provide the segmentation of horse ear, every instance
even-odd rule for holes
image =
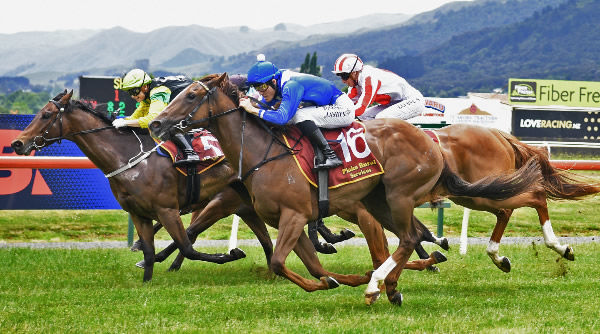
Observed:
[[[73,94],[73,90],[67,93],[67,91],[65,88],[65,94],[60,100],[61,103],[63,104],[67,104],[70,100]]]
[[[224,87],[229,80],[229,78],[227,72],[225,72],[216,80],[220,88]]]

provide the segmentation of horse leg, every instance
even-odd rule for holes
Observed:
[[[510,261],[507,257],[498,255],[500,242],[501,239],[508,222],[513,211],[512,209],[502,209],[495,213],[497,218],[497,222],[495,226],[486,251],[488,255],[496,266],[501,270],[508,273],[511,269],[511,265]]]
[[[338,286],[337,282],[327,277],[322,277],[319,283],[306,279],[289,269],[285,265],[285,260],[289,254],[296,246],[300,237],[304,232],[303,228],[306,222],[306,217],[294,211],[293,210],[282,210],[278,226],[279,230],[275,248],[271,261],[271,270],[276,274],[284,277],[296,284],[306,291],[310,292],[327,289],[334,288]],[[312,243],[310,249],[314,250]]]
[[[318,219],[316,223],[317,230],[319,233],[328,243],[333,244],[343,241],[347,240],[355,236],[355,233],[350,230],[346,228],[342,230],[337,234],[332,233],[330,229],[325,225],[322,219]]]
[[[364,275],[344,275],[330,272],[324,269],[315,253],[312,243],[306,235],[305,233],[302,233],[298,239],[298,244],[294,247],[294,251],[298,256],[313,277],[323,280],[324,277],[328,284],[330,289],[337,286],[331,286],[338,283],[354,287],[365,284],[369,281],[370,276]]]
[[[146,282],[152,279],[154,263],[155,254],[154,241],[154,232],[152,226],[152,220],[135,215],[130,213],[130,216],[135,227],[138,233],[139,238],[144,241],[141,243],[144,256],[144,272],[143,281]]]
[[[137,239],[133,244],[130,249],[133,253],[142,249],[142,241],[141,239]],[[161,222],[158,222],[154,224],[153,229],[154,234],[155,234],[162,228],[162,224],[159,223]]]
[[[259,241],[263,249],[268,267],[270,267],[271,259],[273,252],[273,244],[265,223],[259,218],[254,209],[249,207],[245,205],[241,205],[243,206],[236,212],[254,233]]]
[[[547,208],[547,204],[536,208],[543,233],[545,243],[547,247],[552,249],[567,260],[574,261],[574,252],[571,246],[567,244],[560,244],[559,240],[555,235],[553,231]]]
[[[316,251],[320,253],[327,254],[333,254],[338,252],[331,244],[327,243],[321,243],[318,238],[318,226],[319,222],[323,224],[321,218],[316,221],[310,221],[308,224],[308,236],[312,243]]]
[[[245,254],[238,248],[234,249],[228,254],[208,254],[199,252],[193,249],[193,245],[185,231],[177,209],[163,208],[158,208],[157,212],[159,219],[164,226],[184,257],[193,260],[197,260],[211,262],[221,264],[239,259],[245,257]]]

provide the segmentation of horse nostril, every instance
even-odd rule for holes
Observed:
[[[11,143],[11,147],[14,149],[19,148],[23,146],[23,143],[20,141],[16,140]]]

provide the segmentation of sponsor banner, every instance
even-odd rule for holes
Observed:
[[[511,104],[524,105],[556,105],[574,107],[593,107],[600,108],[600,82],[578,81],[550,80],[524,79],[511,79],[509,81],[509,101]]]
[[[530,110],[524,109],[515,109],[513,115],[513,122],[512,127],[514,135],[522,139],[531,140],[548,140],[583,141],[597,142],[600,141],[600,112],[596,111],[591,112],[574,111]]]
[[[425,97],[426,112],[423,115],[410,119],[409,122],[424,127],[439,127],[440,124],[470,124],[487,127],[496,128],[510,133],[512,107],[497,99],[470,96],[466,98],[437,98]]]
[[[120,206],[112,194],[108,181],[99,169],[0,169],[0,210],[61,209],[120,209]],[[10,115],[0,114],[0,160],[4,156],[16,156],[10,145],[12,141],[31,121],[35,115]],[[60,144],[56,143],[38,152],[34,151],[36,156],[85,156],[74,143],[68,140],[63,140]]]

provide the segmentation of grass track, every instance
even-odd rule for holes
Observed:
[[[575,244],[576,262],[557,260],[558,255],[542,246],[524,245],[504,245],[500,250],[513,261],[513,270],[508,275],[497,269],[485,254],[484,246],[471,246],[467,255],[461,257],[456,246],[448,252],[449,262],[440,265],[441,272],[437,274],[405,271],[400,278],[399,287],[404,296],[403,307],[392,306],[384,297],[371,307],[364,305],[362,294],[365,287],[353,288],[343,286],[335,290],[307,293],[288,281],[267,272],[263,252],[257,247],[245,247],[248,258],[224,265],[187,261],[179,272],[167,273],[168,263],[157,264],[152,283],[142,284],[142,271],[133,266],[142,256],[124,249],[64,250],[0,249],[0,332],[72,333],[142,332],[147,333],[182,332],[288,333],[437,332],[574,332],[587,333],[600,331],[598,312],[600,305],[600,244]],[[347,273],[361,273],[368,270],[370,261],[366,247],[340,247],[338,255],[320,256],[325,266],[332,271]],[[289,266],[304,276],[310,277],[299,260],[293,254],[288,261]],[[224,249],[203,249],[220,253]]]

